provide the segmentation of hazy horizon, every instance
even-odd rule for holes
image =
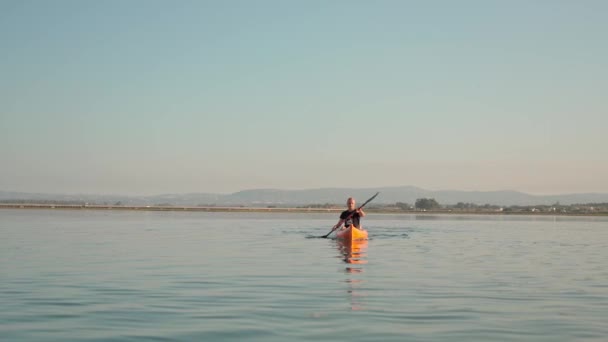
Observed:
[[[406,184],[430,190],[494,191],[511,190],[534,194],[608,193],[607,133],[608,45],[603,43],[608,29],[608,1],[417,2],[311,1],[302,2],[258,1],[211,2],[207,1],[0,2],[0,127],[0,191],[49,193],[144,195],[172,193],[229,193],[249,189],[368,188]]]
[[[423,190],[434,191],[479,192],[516,192],[536,196],[566,195],[577,194],[608,194],[605,192],[597,192],[543,193],[537,193],[521,191],[516,189],[473,190],[465,189],[433,189],[409,185],[397,185],[395,186],[361,187],[332,187],[310,188],[250,188],[242,189],[230,192],[212,192],[208,191],[186,192],[143,193],[97,192],[34,192],[16,191],[8,189],[0,189],[0,192],[31,193],[32,194],[36,193],[52,195],[89,195],[112,196],[142,197],[166,195],[210,194],[217,195],[229,195],[246,191],[262,191],[266,190],[287,191],[305,191],[329,189],[360,190],[369,190],[371,195],[375,191],[380,191],[387,188],[414,187]],[[345,192],[345,196],[349,195]]]

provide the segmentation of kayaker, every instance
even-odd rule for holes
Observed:
[[[356,200],[352,197],[348,197],[347,204],[348,210],[341,213],[339,222],[332,228],[335,229],[339,227],[344,223],[344,229],[349,228],[352,224],[359,229],[363,229],[360,223],[360,218],[365,217],[365,214],[362,209],[356,209]]]

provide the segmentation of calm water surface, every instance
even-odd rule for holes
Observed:
[[[608,218],[465,216],[368,215],[364,221],[372,239],[363,245],[343,246],[334,240],[309,238],[327,233],[337,219],[336,215],[312,214],[269,214],[20,210],[0,210],[0,341],[212,341],[219,340],[280,341],[316,340],[323,341],[571,341],[576,340],[605,341],[608,334]]]

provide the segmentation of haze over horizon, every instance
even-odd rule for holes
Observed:
[[[181,196],[190,195],[203,194],[218,195],[222,196],[227,195],[232,195],[244,192],[256,192],[275,191],[294,192],[303,191],[328,190],[326,189],[344,190],[344,196],[351,196],[350,191],[354,190],[361,191],[367,190],[371,194],[375,191],[381,191],[387,189],[394,190],[400,188],[409,188],[418,189],[422,191],[466,193],[470,192],[481,193],[516,193],[534,196],[573,195],[595,194],[608,196],[608,192],[548,193],[536,193],[521,191],[514,189],[475,190],[461,189],[431,189],[408,185],[401,186],[361,187],[332,187],[310,188],[250,188],[229,192],[212,192],[208,191],[186,192],[143,193],[107,192],[34,192],[29,192],[13,191],[5,189],[0,189],[0,194],[5,193],[31,194],[56,195],[79,196],[77,195],[92,196],[104,196],[149,197],[171,195]],[[584,202],[587,203],[595,202],[592,200]],[[434,197],[430,195],[426,197]]]
[[[608,45],[603,43],[608,29],[608,1],[417,2],[309,1],[304,2],[256,1],[203,2],[121,1],[88,2],[72,1],[0,1],[0,191],[145,195],[169,193],[226,193],[259,188],[300,189],[335,187],[367,188],[405,184],[431,190],[514,190],[533,194],[608,193],[607,133]]]

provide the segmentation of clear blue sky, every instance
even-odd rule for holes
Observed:
[[[193,192],[228,192],[252,188],[372,187],[394,185],[414,185],[431,189],[493,190],[512,189],[535,193],[608,192],[608,19],[608,1],[98,1],[0,1],[0,190],[39,192],[145,194]]]

